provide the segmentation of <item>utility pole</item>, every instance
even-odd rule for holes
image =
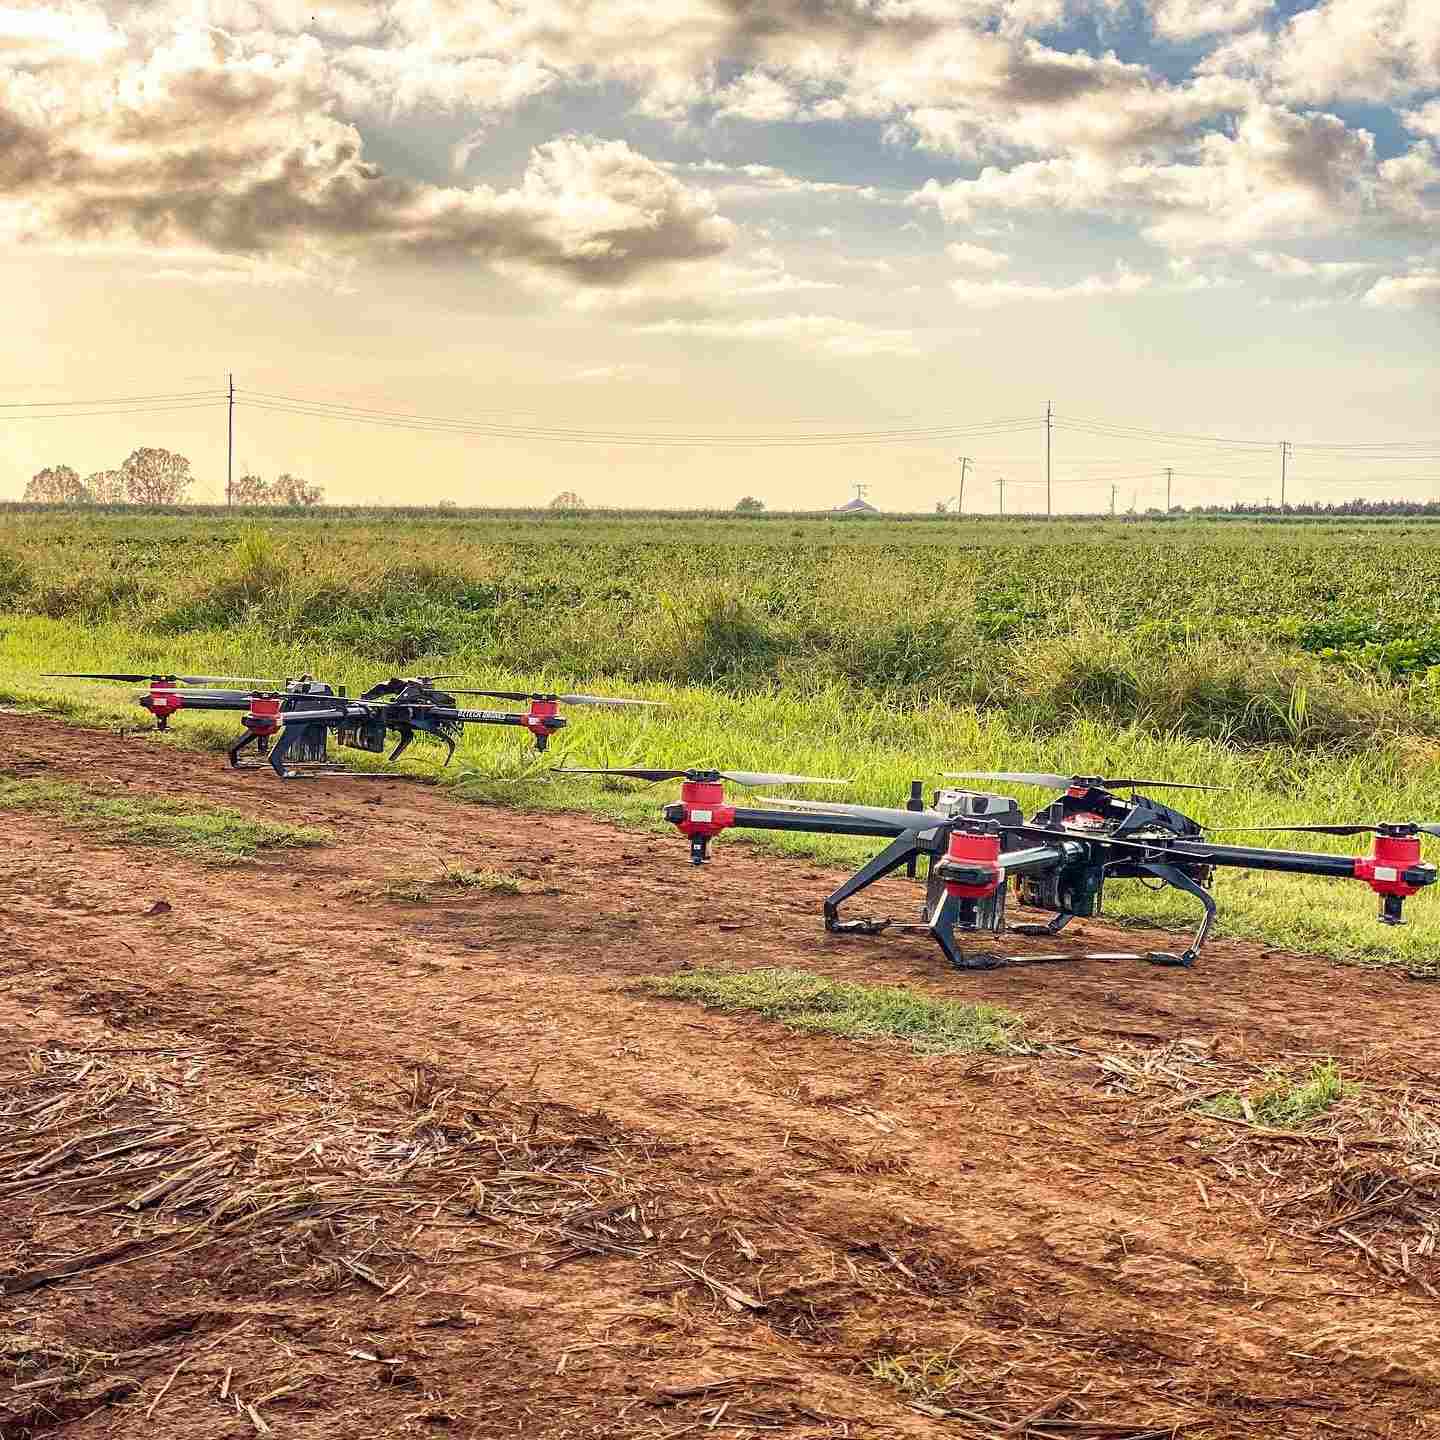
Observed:
[[[966,474],[968,466],[971,462],[970,457],[960,456],[961,470],[957,503],[957,515],[963,514],[963,504]]]
[[[855,498],[860,501],[864,501],[865,492],[869,487],[867,482],[854,482],[853,484],[856,494]]]
[[[1053,425],[1053,403],[1047,401],[1047,407],[1045,420],[1046,430],[1046,510],[1047,518],[1052,518],[1051,456],[1052,445],[1051,440]]]
[[[1283,513],[1286,506],[1286,489],[1288,462],[1288,457],[1291,447],[1290,442],[1282,440],[1281,445],[1282,462],[1280,496],[1280,508]]]
[[[1166,467],[1166,511],[1167,515],[1171,512],[1172,505],[1173,467]]]
[[[1116,499],[1118,488],[1117,484],[1112,483],[1111,487],[1111,494],[1110,514],[1113,519],[1116,513]]]
[[[1004,477],[1000,476],[997,480],[998,491],[999,495],[999,513],[1002,518],[1004,515],[1004,502],[1005,486],[1006,482]]]
[[[233,372],[228,375],[228,423],[227,446],[227,472],[226,505],[228,510],[233,504],[233,451],[234,429],[234,393]]]

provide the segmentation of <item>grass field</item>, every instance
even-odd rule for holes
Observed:
[[[1069,522],[760,520],[517,516],[277,517],[40,511],[15,507],[0,542],[0,696],[92,723],[150,725],[127,689],[39,679],[42,670],[179,668],[280,677],[305,670],[357,688],[393,671],[459,672],[468,685],[594,689],[667,700],[666,710],[615,714],[578,711],[542,762],[510,732],[474,727],[446,776],[475,798],[540,808],[580,807],[651,825],[670,789],[603,782],[561,785],[545,775],[550,764],[711,764],[853,777],[849,798],[897,803],[914,777],[933,784],[944,769],[1025,768],[1126,771],[1230,786],[1187,807],[1204,823],[1237,825],[1320,819],[1436,819],[1440,806],[1440,527],[1416,523]],[[1306,950],[1436,968],[1440,926],[1433,895],[1411,902],[1407,929],[1380,928],[1365,887],[1233,872],[1219,881],[1224,930]],[[1190,914],[1186,900],[1126,886],[1106,898],[1115,913],[1168,923]],[[232,720],[181,715],[170,743],[212,746],[238,731]],[[770,839],[762,843],[845,860],[860,853],[852,843]],[[412,768],[436,770],[431,749]]]

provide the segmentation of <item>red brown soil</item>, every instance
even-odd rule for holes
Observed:
[[[334,843],[225,869],[102,841],[31,811],[7,813],[0,903],[0,1436],[350,1437],[939,1436],[1414,1437],[1440,1435],[1440,1313],[1422,1240],[1400,1266],[1320,1231],[1321,1215],[1274,1206],[1270,1174],[1300,1197],[1384,1161],[1384,1143],[1276,1140],[1197,1116],[1187,1102],[1230,1076],[1339,1056],[1347,1077],[1430,1104],[1438,994],[1401,976],[1216,941],[1193,972],[1101,961],[956,975],[925,937],[827,937],[817,917],[831,874],[730,846],[696,873],[680,840],[457,802],[421,783],[291,786],[149,742],[0,714],[0,766],[329,826]],[[708,963],[777,964],[1009,1006],[1027,1019],[1033,1054],[927,1058],[895,1045],[798,1035],[772,1023],[644,996],[634,981]],[[523,894],[438,889],[423,903],[385,901],[386,881],[440,873],[439,858],[520,875]],[[918,1402],[874,1374],[877,1361],[918,1354],[947,1356],[945,1395]],[[1180,1042],[1194,1086],[1161,1103],[1118,1078]],[[1135,949],[1137,937],[1090,924],[1063,944],[1016,939],[1014,950]],[[86,1164],[100,1140],[56,1157],[58,1144],[123,1128],[145,1143],[124,1158]],[[182,1154],[204,1173],[166,1198],[144,1198]]]

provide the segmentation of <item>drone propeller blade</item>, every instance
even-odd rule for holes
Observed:
[[[674,779],[704,780],[717,778],[744,786],[799,784],[850,784],[849,780],[827,779],[776,773],[737,771],[712,771],[696,769],[654,769],[629,767],[613,768],[595,768],[556,767],[553,773],[568,774],[597,774],[620,775],[652,782]]]
[[[665,702],[634,698],[605,697],[582,694],[560,694],[554,697],[558,703],[572,705],[603,707],[641,707],[664,708]]]
[[[578,775],[617,775],[650,782],[655,782],[686,777],[690,773],[680,769],[652,769],[628,767],[603,768],[554,767],[551,773]]]
[[[1081,784],[1103,789],[1172,788],[1195,790],[1221,790],[1229,787],[1154,779],[1116,778],[1075,775],[1067,776],[1052,773],[1030,772],[946,772],[945,778],[994,780],[1004,783],[1035,785],[1044,788],[1068,790]]]
[[[1344,836],[1384,832],[1387,827],[1372,823],[1340,824],[1317,823],[1292,825],[1229,827],[1207,833],[1290,832],[1295,833],[1317,833]],[[1415,831],[1433,836],[1440,836],[1440,824],[1430,823],[1417,823],[1412,826]],[[1408,822],[1397,822],[1398,828],[1411,828]]]
[[[1072,777],[1049,773],[1029,772],[945,772],[944,778],[993,780],[1005,783],[1033,785],[1044,788],[1068,789],[1072,783]]]
[[[720,771],[719,774],[722,779],[747,787],[774,785],[806,785],[810,784],[833,785],[847,785],[852,782],[847,779],[840,779],[804,776],[780,773],[736,771]]]
[[[763,796],[758,798],[772,804],[816,815],[850,816],[904,829],[925,830],[951,821],[953,817],[931,810],[912,811],[898,808],[877,807],[837,802],[810,801],[771,796]]]
[[[264,685],[272,682],[251,677],[174,675],[123,673],[44,672],[44,678],[77,678],[124,683],[141,683],[168,681],[188,685],[221,685],[229,683],[245,685]]]
[[[583,694],[571,694],[482,690],[455,690],[448,693],[482,696],[519,702],[524,701],[556,702],[560,704],[603,707],[663,707],[665,702],[631,698],[606,697]]]

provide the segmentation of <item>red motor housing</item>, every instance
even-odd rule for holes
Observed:
[[[681,788],[681,801],[684,813],[677,826],[680,832],[694,839],[698,837],[708,839],[734,824],[735,810],[726,804],[723,784],[718,782],[700,781],[685,781]]]
[[[163,729],[171,714],[183,708],[184,700],[174,681],[156,681],[151,684],[149,692],[140,698],[140,704],[156,717],[158,727]]]
[[[547,739],[561,727],[553,722],[558,712],[558,703],[552,700],[531,700],[529,709],[522,722],[525,728],[538,739],[543,738]]]
[[[278,733],[281,727],[278,719],[281,708],[281,699],[273,697],[254,697],[251,702],[250,710],[241,718],[246,729],[257,735],[271,737]]]
[[[1001,852],[1001,842],[998,834],[977,834],[956,830],[951,833],[945,863],[960,867],[976,876],[975,883],[945,879],[945,888],[952,897],[967,899],[981,899],[991,896],[998,890],[1003,878],[998,859]]]
[[[1354,863],[1355,877],[1366,882],[1375,893],[1382,896],[1408,897],[1418,892],[1418,887],[1403,879],[1405,871],[1420,864],[1421,844],[1418,836],[1395,836],[1380,834],[1374,839],[1371,856],[1357,858]]]

